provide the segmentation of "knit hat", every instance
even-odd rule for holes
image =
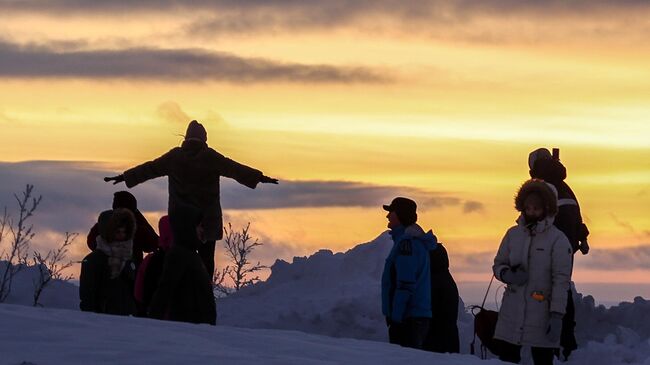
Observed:
[[[134,195],[127,191],[120,191],[115,193],[114,192],[113,205],[113,209],[122,208],[128,209],[133,212],[137,211],[137,201]]]
[[[196,121],[197,120],[192,120],[189,124],[185,136],[185,140],[196,140],[204,142],[207,142],[207,133],[203,125]]]
[[[397,197],[388,205],[383,205],[383,209],[390,212],[395,212],[401,224],[405,227],[407,227],[417,222],[417,206],[416,202],[410,199],[402,197]]]
[[[551,153],[548,149],[544,148],[539,148],[529,154],[528,163],[530,171],[531,170],[533,170],[536,161],[544,159],[552,159],[552,155]]]

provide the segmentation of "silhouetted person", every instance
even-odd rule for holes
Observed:
[[[533,180],[525,182],[519,190],[515,199],[515,207],[521,213],[515,226],[508,229],[500,245],[494,260],[493,271],[496,278],[507,285],[504,292],[494,336],[499,343],[500,352],[499,357],[502,361],[517,363],[521,360],[520,352],[522,346],[530,346],[533,359],[535,365],[552,365],[555,351],[559,348],[563,317],[566,309],[567,292],[570,285],[572,249],[565,235],[552,224],[557,210],[557,198],[552,186],[540,180]]]
[[[424,349],[429,351],[441,353],[460,353],[459,334],[457,325],[459,301],[459,294],[457,286],[449,270],[449,260],[447,252],[442,243],[438,242],[436,248],[430,251],[431,290],[432,316],[428,333],[424,343]]]
[[[216,306],[212,286],[211,276],[207,271],[197,251],[198,247],[202,244],[198,236],[198,230],[202,219],[200,211],[194,206],[180,204],[169,218],[173,237],[173,244],[165,255],[164,264],[159,282],[151,300],[148,315],[152,318],[193,323],[199,323],[216,324]]]
[[[143,317],[147,315],[151,300],[161,278],[166,254],[170,249],[173,243],[173,237],[171,227],[169,220],[169,216],[166,215],[160,218],[158,227],[160,236],[157,248],[152,252],[146,256],[138,268],[136,277],[134,295],[138,308],[138,316]]]
[[[388,226],[394,245],[386,260],[382,276],[382,309],[388,327],[390,343],[397,344],[406,347],[422,349],[428,332],[432,315],[431,304],[431,279],[429,259],[429,252],[437,247],[437,240],[431,231],[425,233],[417,223],[416,203],[412,200],[398,196],[390,204],[382,206],[387,212]]]
[[[234,179],[241,184],[253,189],[260,183],[268,183],[277,184],[278,180],[266,176],[260,171],[233,161],[207,146],[207,132],[201,124],[194,120],[189,123],[184,141],[180,147],[176,147],[156,159],[125,171],[122,175],[106,178],[105,181],[113,181],[115,185],[120,182],[125,182],[127,187],[131,188],[145,181],[159,177],[168,176],[169,180],[169,198],[168,211],[171,219],[179,205],[193,206],[199,210],[203,218],[200,224],[205,241],[198,249],[206,268],[211,275],[214,271],[214,260],[215,242],[223,237],[222,209],[220,203],[220,177],[225,176]]]
[[[122,208],[127,209],[134,215],[136,222],[135,226],[136,230],[133,239],[133,261],[137,266],[143,261],[143,252],[151,252],[157,245],[158,239],[158,235],[137,207],[137,199],[129,192],[125,191],[115,192],[111,209],[117,209]],[[87,237],[87,245],[93,252],[96,248],[97,244],[97,237],[100,235],[97,222],[91,229]]]
[[[119,315],[135,315],[136,309],[133,294],[135,275],[135,265],[132,261],[133,238],[135,230],[135,219],[132,213],[126,209],[117,209],[100,213],[98,220],[98,226],[99,234],[95,250],[83,259],[81,267],[79,292],[80,296],[80,310]]]
[[[574,255],[579,250],[584,256],[590,251],[587,239],[589,232],[582,219],[579,203],[573,191],[565,181],[567,176],[566,169],[559,159],[559,150],[557,150],[557,156],[553,156],[546,148],[540,148],[530,153],[529,158],[530,177],[541,179],[551,184],[556,188],[558,195],[558,212],[555,218],[554,225],[566,235],[572,247]],[[561,344],[563,355],[567,360],[573,350],[577,349],[577,342],[575,336],[575,309],[571,288],[569,290],[566,313],[563,319],[563,329],[561,339]]]

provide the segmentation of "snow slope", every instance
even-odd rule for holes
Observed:
[[[393,244],[388,234],[384,233],[372,242],[359,245],[344,253],[333,253],[328,250],[322,250],[307,258],[297,256],[291,264],[281,260],[276,261],[272,268],[272,273],[268,280],[243,290],[235,295],[218,300],[219,323],[228,325],[259,328],[291,329],[337,337],[345,337],[383,341],[387,341],[387,334],[384,317],[381,312],[380,289],[380,281],[385,259]],[[459,322],[462,343],[470,343],[472,334],[471,316],[466,313],[461,300],[461,317]]]
[[[39,299],[39,304],[45,307],[74,309],[78,309],[79,303],[79,291],[78,287],[70,283],[56,280],[54,280],[44,289]],[[32,305],[33,301],[34,285],[39,275],[37,266],[23,266],[22,270],[20,270],[14,278],[10,293],[5,303],[12,304]],[[6,262],[0,260],[0,273],[4,272]]]
[[[456,365],[501,364],[497,360],[485,362],[468,355],[445,355],[428,353],[379,342],[334,338],[289,331],[233,328],[224,326],[195,325],[135,318],[100,315],[67,310],[40,308],[2,304],[0,308],[2,323],[0,327],[0,365],[38,365],[55,364],[76,365],[99,364],[161,364],[226,364],[230,365],[245,364],[299,364],[303,365],[336,364],[443,364]]]
[[[392,244],[388,234],[383,234],[371,242],[360,245],[344,253],[333,253],[327,250],[322,250],[309,257],[296,257],[291,264],[280,260],[272,267],[272,273],[268,280],[218,301],[218,328],[209,331],[217,331],[221,337],[230,332],[254,336],[258,333],[273,333],[279,339],[275,342],[264,339],[262,343],[282,347],[282,341],[295,341],[295,338],[282,332],[256,331],[226,328],[230,326],[254,329],[270,329],[291,330],[342,338],[351,338],[386,342],[386,329],[380,306],[380,279],[384,261]],[[622,303],[613,307],[596,306],[593,297],[575,294],[578,327],[576,331],[580,348],[567,364],[639,364],[650,365],[650,301],[637,297],[633,303]],[[45,290],[42,303],[49,308],[78,308],[78,288],[68,283],[58,282]],[[33,267],[22,271],[17,278],[9,302],[31,305]],[[472,317],[463,311],[459,321],[462,352],[468,352],[472,333]],[[327,344],[359,343],[355,341],[328,339]],[[119,351],[114,343],[108,342],[104,351]],[[141,319],[115,318],[126,323],[140,323]],[[48,315],[61,316],[73,315],[47,310]],[[147,349],[147,338],[138,340]],[[174,335],[167,340],[173,341]],[[294,333],[296,338],[302,337]]]

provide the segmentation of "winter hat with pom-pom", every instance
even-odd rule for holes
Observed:
[[[203,142],[207,142],[207,132],[202,124],[193,119],[189,124],[185,136],[185,140],[195,140]]]

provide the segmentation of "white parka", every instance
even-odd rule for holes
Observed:
[[[565,235],[553,225],[554,216],[550,216],[539,222],[532,229],[526,226],[523,214],[518,220],[517,225],[509,229],[502,241],[494,261],[493,272],[498,280],[503,281],[501,274],[505,268],[519,267],[528,273],[528,281],[522,285],[508,285],[504,292],[494,337],[517,345],[554,348],[559,347],[559,341],[551,342],[547,337],[551,312],[564,314],[567,306],[567,293],[570,286],[572,259],[572,250],[569,242]]]

